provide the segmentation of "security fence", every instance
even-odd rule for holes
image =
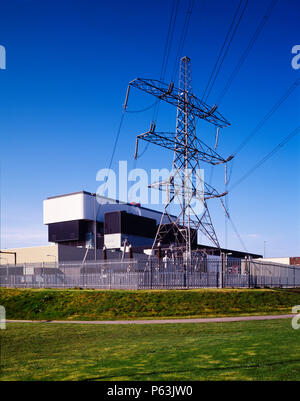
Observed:
[[[135,259],[80,262],[48,263],[9,265],[0,267],[0,287],[36,288],[78,288],[101,289],[176,289],[209,288],[229,288],[300,287],[300,266],[293,266],[246,259],[220,258],[209,258],[197,257],[187,262],[183,258],[171,259],[163,259],[141,257]]]

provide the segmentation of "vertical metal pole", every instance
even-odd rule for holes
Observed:
[[[109,267],[110,273],[109,277],[110,277],[109,283],[110,285],[110,290],[111,288],[111,283],[112,279],[111,281],[112,267],[112,262]]]
[[[158,258],[158,269],[160,272],[161,265],[161,261],[162,255],[160,241],[158,244],[158,254],[157,252]]]
[[[189,263],[187,260],[187,287],[189,290],[189,280],[191,275],[189,273]]]
[[[248,287],[251,288],[251,278],[250,263],[248,262],[247,255],[245,258],[245,269],[247,273],[248,271]]]
[[[225,255],[222,251],[221,256],[221,265],[219,271],[220,269],[219,276],[219,288],[223,288],[224,284],[223,281],[224,267],[225,259]]]
[[[206,273],[207,283],[207,287],[211,287],[209,285],[209,273],[206,265],[206,269],[205,270],[205,265],[203,265],[204,267],[204,272]],[[205,263],[205,261],[202,262]]]
[[[84,288],[86,288],[87,274],[87,268],[85,265],[84,270],[84,277],[83,275]]]
[[[96,210],[96,194],[95,192],[94,205],[94,259],[96,262],[97,258],[97,231]]]

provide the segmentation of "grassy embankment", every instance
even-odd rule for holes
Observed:
[[[95,290],[63,290],[41,289],[10,289],[0,288],[0,304],[6,307],[7,319],[50,320],[110,320],[175,317],[177,318],[190,317],[235,316],[240,315],[269,314],[291,313],[292,306],[300,304],[300,289],[226,289],[222,290],[218,289],[149,291]]]

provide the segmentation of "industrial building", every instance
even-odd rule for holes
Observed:
[[[158,211],[143,207],[139,204],[132,204],[118,201],[84,191],[51,197],[44,200],[43,209],[43,220],[48,229],[49,245],[33,247],[8,249],[1,250],[0,259],[0,286],[43,288],[119,288],[127,289],[227,287],[293,287],[298,286],[300,281],[299,258],[275,258],[264,261],[260,255],[200,244],[196,241],[192,242],[193,256],[188,262],[184,255],[184,247],[179,243],[175,231],[170,230],[164,242],[152,249],[159,224],[171,225],[169,218]]]
[[[266,262],[271,262],[280,264],[284,264],[292,266],[299,266],[300,264],[300,257],[273,257],[271,258],[266,258],[260,259],[258,260],[262,260]]]
[[[2,250],[5,254],[0,260],[0,264],[29,263],[41,263],[89,260],[101,260],[103,256],[103,246],[107,249],[110,258],[120,257],[125,241],[131,246],[133,254],[149,254],[162,216],[161,212],[143,207],[139,204],[127,203],[97,195],[86,191],[80,191],[73,193],[49,197],[43,201],[43,223],[48,226],[48,240],[51,244],[44,246],[8,249]],[[211,255],[220,255],[220,249],[212,246],[197,244],[197,236],[193,243],[193,249],[202,250]],[[238,258],[244,258],[247,254],[253,258],[258,258],[262,256],[228,249],[221,249],[221,251]],[[176,233],[171,230],[161,248],[168,248],[171,244],[176,245],[177,238]],[[163,223],[170,224],[168,219],[165,215]]]
[[[48,264],[60,262],[82,261],[86,253],[86,248],[70,246],[57,243],[58,244],[51,244],[43,246],[37,246],[5,249],[1,250],[1,254],[0,265],[12,264],[39,264],[43,263]],[[86,256],[86,260],[94,260],[95,254],[90,252]],[[102,250],[97,250],[96,258],[101,259],[102,255]]]
[[[162,216],[161,212],[142,207],[138,204],[130,204],[111,199],[84,191],[52,197],[47,198],[44,202],[44,214],[43,221],[48,227],[48,238],[49,242],[79,247],[102,249],[104,245],[107,249],[120,249],[124,243],[125,239],[134,247],[151,247],[156,233],[157,228]]]
[[[161,212],[143,207],[139,204],[125,203],[85,191],[78,192],[49,197],[43,201],[43,222],[48,228],[48,237],[49,245],[32,247],[7,249],[0,251],[4,253],[0,260],[0,264],[33,263],[65,262],[69,261],[96,260],[103,259],[103,246],[107,249],[109,259],[121,257],[125,241],[131,246],[133,254],[149,254],[162,216]],[[220,248],[198,244],[196,236],[193,245],[193,249],[201,250],[211,255],[220,255]],[[228,249],[221,249],[221,251],[237,258],[243,258],[248,255],[255,259],[262,256]],[[167,248],[172,244],[176,245],[177,238],[175,233],[171,231],[166,238],[166,242],[161,244],[162,249]],[[168,219],[165,215],[164,224],[170,224]]]
[[[106,249],[115,250],[120,250],[124,244],[125,239],[131,245],[136,252],[143,252],[148,249],[151,248],[163,213],[143,207],[139,204],[135,204],[122,202],[94,194],[84,191],[79,192],[52,197],[47,198],[44,202],[44,222],[48,227],[48,241],[54,243],[78,247],[102,249],[105,245]],[[178,240],[176,233],[171,230],[165,240],[160,246],[167,247],[171,244],[175,245]],[[221,252],[219,249],[211,246],[204,246],[197,243],[197,235],[193,243],[193,249],[204,249],[212,254]],[[232,250],[223,250],[233,254],[237,257],[245,257],[246,253]],[[170,224],[168,217],[164,216],[163,224],[167,225]],[[261,255],[251,254],[254,258],[261,257]],[[176,218],[176,216],[171,216],[171,218]]]

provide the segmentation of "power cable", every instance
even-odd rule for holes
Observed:
[[[225,248],[227,248],[228,244],[228,214],[230,217],[229,212],[228,195],[227,193],[224,200],[226,211],[224,212],[225,220]],[[227,214],[226,212],[227,210]]]
[[[170,52],[172,46],[174,31],[178,10],[178,8],[180,0],[173,0],[173,2],[169,23],[167,37],[163,55],[162,66],[161,65],[160,80],[164,80]],[[160,102],[160,98],[154,102],[154,103],[147,107],[139,110],[130,110],[126,109],[127,114],[128,113],[139,113],[144,112],[151,109],[151,108],[155,107],[154,114],[158,113],[157,112],[157,107]],[[153,116],[153,120],[154,122],[154,118]]]
[[[174,11],[174,18],[173,15],[173,11],[175,2],[173,3],[173,7],[170,19],[168,32],[165,49],[162,65],[160,77],[160,81],[164,80],[169,57],[172,46],[173,39],[176,22],[178,11],[179,4],[180,0],[177,0],[176,7]],[[160,98],[159,100],[155,106],[155,108],[153,114],[152,121],[156,123],[158,116],[160,104]]]
[[[300,126],[299,126],[294,130],[285,138],[270,152],[265,156],[257,163],[245,174],[229,188],[229,191],[231,191],[238,185],[242,182],[251,174],[264,163],[271,157],[282,147],[291,139],[295,136],[300,132]]]
[[[231,181],[233,168],[233,159],[232,162],[230,164],[228,177],[227,182],[227,187]]]
[[[114,157],[116,149],[120,134],[124,119],[125,114],[125,110],[123,110],[119,124],[117,132],[114,143],[112,152],[108,169],[108,174],[106,178],[106,182],[108,181],[110,172]],[[98,209],[96,215],[96,222],[99,214],[100,208],[100,206],[101,206],[99,203]],[[97,197],[96,193],[95,196]]]
[[[231,224],[234,231],[241,244],[244,249],[246,253],[249,253],[243,240],[240,234],[239,234],[237,229],[230,215],[228,218],[228,219]]]
[[[278,109],[283,103],[292,93],[297,87],[300,83],[300,78],[298,78],[284,93],[281,97],[273,106],[270,110],[262,119],[250,133],[241,143],[232,154],[236,157],[237,154],[243,149],[253,136],[255,136],[257,133]],[[230,164],[230,169],[228,181],[228,185],[231,182],[232,172],[235,160],[234,158]]]
[[[233,81],[242,67],[244,63],[255,43],[261,32],[272,12],[278,0],[271,0],[271,2],[268,7],[267,10],[259,24],[257,28],[249,42],[244,52],[240,58],[235,68],[226,83],[224,88],[219,96],[217,100],[217,104],[221,104],[220,103],[228,91]]]
[[[138,154],[135,160],[140,159],[144,154],[147,150],[150,144],[150,142],[146,142],[148,143],[146,144],[144,149],[140,154],[139,156]]]
[[[210,76],[209,80],[206,86],[202,99],[205,103],[206,102],[210,94],[216,80],[219,74],[220,70],[227,55],[232,42],[245,11],[248,4],[248,0],[246,0],[240,15],[235,25],[235,22],[238,16],[243,0],[240,0],[239,4],[230,25],[215,64]],[[224,50],[224,55],[223,53]]]
[[[109,169],[108,167],[109,171],[111,168],[115,153],[116,149],[120,134],[124,119],[125,111],[123,110],[121,117],[121,118],[117,132],[114,143],[112,154],[110,160]],[[108,180],[108,177],[107,178]]]
[[[300,83],[300,78],[298,78],[285,92],[282,96],[274,105],[270,110],[256,126],[237,148],[234,153],[234,155],[241,151],[250,140],[262,127],[266,122],[278,109],[282,104],[292,93],[297,87]]]
[[[248,4],[248,0],[245,3],[235,27],[234,28],[234,24],[236,20],[242,5],[242,0],[240,0],[237,8],[228,30],[216,61],[210,76],[204,92],[202,96],[202,100],[206,101],[211,92],[212,88],[220,71],[222,65],[229,50],[231,44],[245,11]],[[209,183],[211,183],[213,175],[213,168],[211,168]],[[227,41],[231,33],[231,39],[230,37],[228,44]],[[226,49],[224,53],[225,46]],[[223,58],[222,56],[223,53]],[[221,63],[220,61],[221,58]]]
[[[291,94],[300,83],[300,78],[298,78],[288,89],[279,100],[271,109],[265,116],[257,125],[247,138],[242,142],[235,152],[235,156],[247,143],[257,132],[276,111],[280,106]],[[300,132],[300,126],[293,131],[271,151],[252,168],[231,187],[230,191],[239,184],[243,181],[253,172],[258,168],[271,157],[294,136]],[[226,217],[225,213],[225,248],[227,243],[227,218],[230,219],[230,215]],[[228,193],[225,197],[225,206],[229,213],[228,200]],[[247,251],[232,221],[231,222],[237,235],[244,247],[246,251]],[[230,182],[232,173],[233,163],[231,163],[231,169],[229,174],[228,185]],[[227,191],[227,188],[224,189]]]
[[[167,37],[164,51],[162,64],[161,68],[160,79],[162,81],[164,80],[168,63],[170,53],[172,46],[174,34],[180,0],[174,0],[171,12],[168,29]],[[136,112],[142,112],[150,109],[154,106],[154,110],[152,119],[153,123],[157,121],[160,103],[160,99],[154,102],[151,106]],[[149,146],[149,143],[147,143],[144,150],[141,154],[136,157],[140,159],[147,150]]]
[[[172,46],[173,39],[177,16],[180,0],[174,1],[176,0],[173,0],[173,5],[170,18],[168,30],[167,38],[164,51],[163,60],[161,69],[160,80],[164,80],[166,72],[169,57]]]
[[[180,0],[174,0],[173,3],[169,21],[167,36],[166,42],[164,50],[162,65],[161,67],[160,80],[163,80],[165,76],[169,56],[172,45],[173,38],[176,21],[178,10]],[[152,120],[155,121],[154,116],[158,114],[158,110],[160,101],[160,98],[151,105],[143,109],[139,110],[126,110],[126,112],[131,113],[137,113],[144,112],[154,107],[154,111]],[[149,143],[147,143],[144,150],[141,154],[136,157],[141,158],[148,148]],[[136,159],[134,162],[134,166],[136,166]]]
[[[137,113],[144,112],[154,107],[159,101],[160,100],[156,100],[153,104],[143,109],[137,110],[130,110],[126,109],[126,112],[129,113]]]
[[[191,16],[192,14],[193,9],[195,0],[190,0],[189,6],[187,10],[185,19],[181,34],[180,40],[177,53],[174,64],[173,72],[171,81],[174,82],[175,76],[177,72],[178,66],[178,60],[180,57],[182,53],[187,34]]]

